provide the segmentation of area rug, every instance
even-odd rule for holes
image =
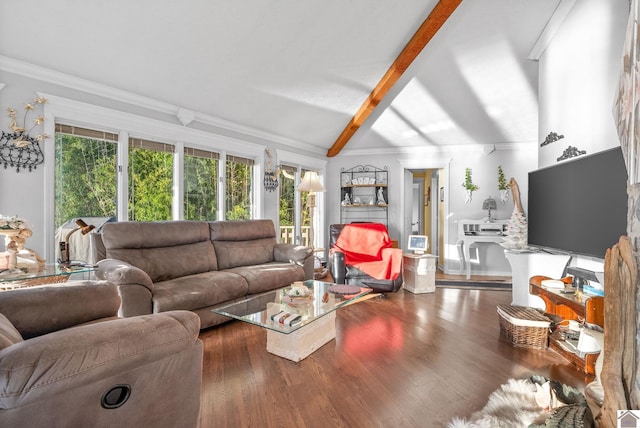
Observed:
[[[526,379],[510,379],[498,389],[490,394],[487,404],[483,409],[472,414],[468,419],[462,418],[455,418],[448,424],[448,428],[497,428],[501,427],[518,428],[533,428],[554,427],[561,428],[586,427],[590,428],[594,427],[593,416],[582,393],[572,387],[541,376],[533,376]]]

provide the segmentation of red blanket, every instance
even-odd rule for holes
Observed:
[[[382,280],[395,280],[400,273],[402,258],[402,250],[391,247],[391,241],[386,227],[379,223],[346,224],[341,231],[332,250],[342,251],[345,255],[345,264],[354,266],[374,278]]]

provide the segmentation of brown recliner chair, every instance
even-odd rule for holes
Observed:
[[[395,251],[394,257],[399,257],[401,266],[401,257],[402,251],[398,249],[390,249],[391,243],[386,227],[379,223],[353,223],[351,224],[331,224],[329,230],[330,245],[329,264],[330,272],[335,282],[362,286],[370,288],[377,293],[397,292],[403,284],[402,272],[401,268],[393,274],[382,277],[373,277],[349,261],[355,258],[370,261],[380,260],[380,250],[383,246],[386,251]],[[368,248],[369,254],[355,254],[361,250],[357,244],[352,248],[347,247],[348,243],[344,243],[341,239],[341,234],[346,227],[354,227],[365,229],[374,236],[373,241],[377,243],[378,247],[374,243],[373,248]]]
[[[199,417],[202,369],[202,344],[198,337],[200,324],[198,316],[189,311],[176,311],[123,319],[117,319],[120,298],[115,285],[102,281],[71,281],[65,284],[26,288],[0,292],[0,427],[197,427]]]

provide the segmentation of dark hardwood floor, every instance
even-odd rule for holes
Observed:
[[[298,364],[266,352],[266,333],[264,329],[241,322],[232,322],[203,331],[200,336],[204,344],[203,385],[200,427],[443,427],[455,416],[468,416],[485,405],[489,394],[510,378],[522,378],[534,374],[543,375],[582,389],[591,380],[551,350],[530,350],[512,347],[500,334],[496,305],[511,303],[511,291],[438,288],[434,294],[415,295],[405,291],[374,298],[340,309],[337,313],[337,337]]]

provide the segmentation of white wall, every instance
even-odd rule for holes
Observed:
[[[581,0],[576,2],[541,57],[539,63],[539,138],[541,143],[551,131],[564,135],[564,139],[540,148],[539,153],[539,167],[552,165],[568,146],[574,146],[591,154],[619,145],[612,113],[615,93],[621,68],[621,61],[629,4],[627,0]]]
[[[403,219],[406,214],[410,214],[411,202],[402,200],[404,182],[403,173],[405,169],[445,168],[445,208],[448,213],[445,224],[445,272],[458,273],[459,261],[456,247],[459,219],[484,219],[488,213],[482,209],[482,201],[490,196],[498,200],[498,211],[491,214],[498,219],[509,219],[513,210],[513,203],[511,199],[504,205],[499,202],[498,179],[497,165],[502,165],[507,181],[513,176],[519,184],[526,211],[527,187],[527,173],[537,168],[537,144],[496,145],[497,150],[487,155],[484,145],[460,147],[435,153],[418,152],[389,155],[340,155],[330,160],[327,170],[327,225],[340,222],[339,177],[342,168],[348,169],[358,165],[372,165],[380,168],[389,167],[389,231],[392,239],[398,239],[401,247],[405,247],[409,231],[403,229]],[[510,275],[511,271],[501,247],[491,244],[481,244],[479,249],[482,266],[472,263],[472,274]],[[473,170],[473,182],[481,188],[474,193],[471,204],[466,204],[463,184],[464,172],[467,167]],[[434,189],[434,195],[439,196],[439,189]]]
[[[45,212],[43,204],[44,196],[44,165],[39,165],[33,172],[23,171],[16,173],[15,168],[7,167],[0,167],[0,214],[7,216],[12,216],[16,215],[27,220],[32,225],[34,236],[27,241],[27,246],[44,255],[43,239],[38,239],[38,235],[43,233],[45,221]],[[10,82],[8,78],[0,73],[0,83],[7,84],[0,92],[0,129],[8,132],[10,119],[5,113],[10,106],[18,111],[19,125],[22,125],[22,116],[24,104],[31,101],[37,96],[35,88],[24,85],[22,79]],[[43,132],[41,127],[33,129],[33,135]],[[49,139],[43,144],[52,144],[53,140]],[[5,248],[2,240],[0,247]],[[37,114],[43,114],[40,109]],[[35,114],[28,118],[33,119]]]

